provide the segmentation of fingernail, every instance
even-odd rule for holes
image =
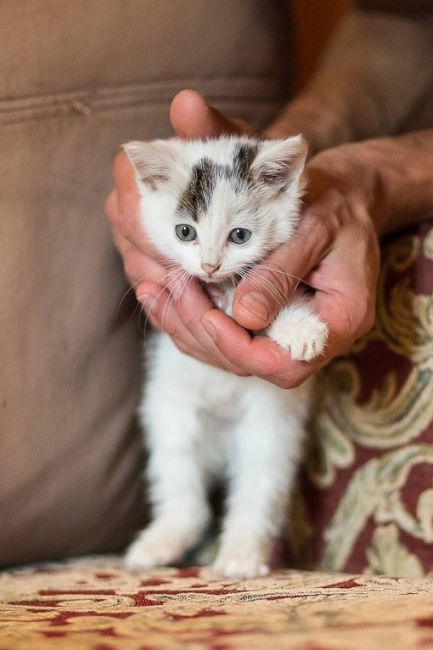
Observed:
[[[267,323],[269,319],[269,307],[268,303],[264,297],[260,293],[256,292],[251,292],[243,296],[240,301],[241,305],[253,314],[261,319]]]
[[[215,327],[212,322],[209,321],[205,319],[201,319],[200,322],[205,330],[214,341],[217,337],[217,333]]]

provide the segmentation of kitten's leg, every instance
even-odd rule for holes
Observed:
[[[250,402],[245,415],[235,432],[235,442],[233,451],[227,515],[224,522],[220,549],[214,565],[215,572],[220,575],[233,578],[249,578],[267,574],[275,540],[281,533],[287,513],[291,487],[298,465],[303,434],[303,423],[309,399],[309,388],[304,385],[291,391],[285,391],[261,382],[259,388]]]
[[[326,346],[328,331],[327,325],[311,310],[308,297],[300,294],[295,297],[292,303],[283,309],[278,315],[267,331],[268,336],[285,349],[290,351],[292,358],[296,360],[309,361],[323,353]]]
[[[170,564],[180,559],[188,549],[198,542],[209,520],[209,510],[202,465],[198,457],[196,441],[200,431],[200,422],[192,400],[191,392],[179,387],[179,381],[170,394],[169,378],[164,384],[151,391],[147,399],[146,418],[150,444],[150,455],[148,471],[150,498],[152,504],[153,518],[148,527],[142,531],[128,549],[125,560],[127,567],[131,569],[143,569]]]

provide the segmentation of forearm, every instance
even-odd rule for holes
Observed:
[[[375,224],[377,232],[381,235],[396,231],[415,223],[433,217],[433,129],[395,137],[369,140],[362,143],[343,145],[323,152],[313,158],[309,166],[311,175],[325,175],[332,178],[334,184],[349,200],[363,205]]]
[[[430,63],[433,58],[433,21],[423,16],[407,17],[360,11],[353,11],[343,22],[322,60],[318,70],[306,89],[288,105],[281,115],[268,131],[272,138],[301,131],[307,139],[313,152],[345,142],[385,135],[398,131],[399,126],[433,78],[433,70]]]
[[[409,134],[396,138],[386,138],[367,142],[362,154],[364,165],[369,166],[371,158],[373,177],[372,212],[379,234],[392,232],[428,218],[433,218],[433,129]]]

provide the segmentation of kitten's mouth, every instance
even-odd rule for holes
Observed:
[[[222,310],[227,309],[227,296],[222,286],[224,283],[229,282],[235,287],[238,285],[252,267],[248,266],[243,268],[240,272],[225,275],[218,279],[218,281],[212,278],[200,278],[202,286],[205,292],[216,307]]]
[[[210,285],[215,285],[215,286],[223,284],[227,282],[231,282],[236,287],[240,282],[248,273],[251,269],[252,265],[243,267],[240,271],[235,272],[222,274],[220,276],[217,272],[216,276],[197,276],[201,282],[205,290]]]
[[[197,276],[205,289],[210,284],[217,285],[222,284],[232,279],[234,275],[228,274],[221,274],[216,273],[216,274],[210,276],[202,275]]]
[[[227,307],[227,298],[226,294],[220,285],[215,283],[209,282],[204,283],[204,288],[212,303],[219,309],[224,311]]]

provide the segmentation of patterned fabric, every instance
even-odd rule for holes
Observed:
[[[378,296],[377,321],[373,330],[357,344],[349,357],[337,359],[324,373],[317,417],[312,427],[312,439],[307,462],[305,500],[297,499],[290,532],[295,557],[298,563],[331,570],[418,577],[433,574],[433,225],[423,223],[415,233],[404,234],[388,244],[384,249]]]
[[[116,559],[94,559],[5,573],[0,578],[0,649],[5,650],[135,650],[235,650],[239,649],[256,650],[329,650],[379,648],[385,650],[427,648],[433,646],[433,583],[427,580],[379,578],[370,576],[334,575],[290,571],[274,573],[270,577],[242,582],[215,580],[208,570],[195,568],[158,570],[148,574],[134,575],[124,572]]]

